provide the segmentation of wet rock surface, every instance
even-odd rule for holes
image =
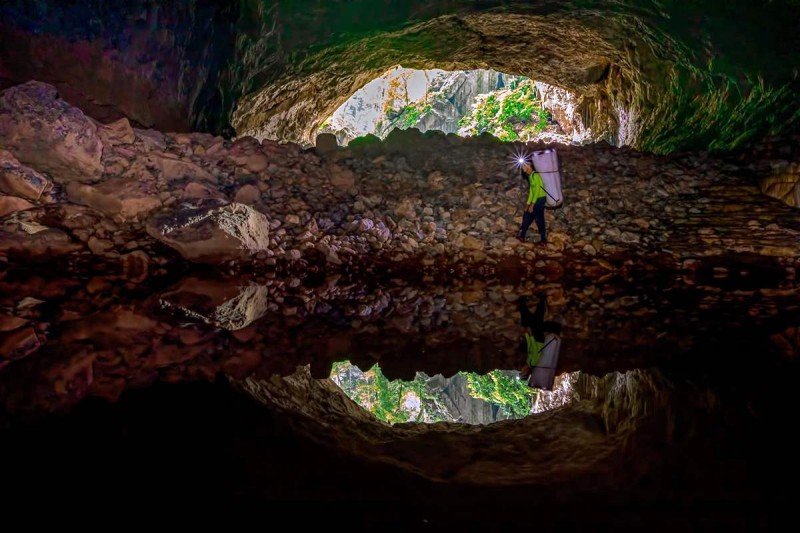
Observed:
[[[591,260],[541,280],[395,279],[270,275],[223,278],[194,273],[179,280],[153,275],[144,281],[131,279],[128,270],[101,274],[78,270],[65,277],[15,270],[0,273],[0,429],[22,465],[37,460],[58,472],[70,472],[77,463],[61,458],[67,449],[74,458],[94,453],[118,431],[133,443],[146,442],[164,413],[171,413],[156,438],[183,443],[173,432],[193,436],[203,426],[218,437],[197,440],[190,449],[202,452],[205,476],[175,498],[182,499],[201,487],[216,494],[208,467],[226,472],[226,491],[233,487],[248,497],[276,497],[284,479],[295,479],[290,494],[324,499],[361,494],[376,479],[392,480],[392,488],[370,489],[386,501],[402,501],[409,491],[428,495],[427,517],[459,505],[440,493],[445,486],[471,501],[493,494],[517,503],[536,494],[540,503],[571,504],[603,498],[602,506],[634,507],[678,500],[700,505],[723,498],[760,513],[762,499],[776,494],[766,482],[753,489],[751,472],[772,472],[773,458],[794,442],[784,426],[770,422],[785,411],[798,372],[800,295],[794,272],[773,259],[754,256],[723,273],[718,257],[701,258],[685,269],[667,271],[623,265],[606,278],[596,276]],[[480,428],[448,423],[385,425],[348,399],[329,378],[332,362],[347,359],[365,369],[378,362],[389,379],[409,379],[419,370],[431,375],[519,368],[526,356],[517,350],[522,329],[516,300],[521,296],[546,296],[548,320],[562,324],[559,374],[553,392],[540,392],[534,415],[522,420],[506,420]],[[129,465],[116,470],[126,481],[167,465],[146,445]],[[54,412],[88,427],[54,451],[46,443],[71,426],[54,426]],[[225,399],[221,392],[193,392],[186,382],[211,382],[216,391],[232,388],[257,400],[259,408]],[[170,453],[169,464],[193,478],[197,454]],[[311,471],[330,476],[344,463],[355,473],[320,486]],[[22,450],[29,427],[38,427],[36,435],[53,435]],[[794,462],[782,458],[784,475],[791,475]],[[164,391],[179,390],[181,408]],[[100,422],[105,413],[114,413],[114,424]],[[238,433],[244,428],[258,428],[257,436]],[[145,417],[146,429],[127,417]],[[153,398],[155,411],[150,413],[144,398]],[[317,466],[308,453],[328,462]],[[759,453],[768,441],[773,453]],[[129,450],[123,438],[116,450]]]

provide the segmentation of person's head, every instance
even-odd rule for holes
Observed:
[[[533,172],[533,168],[530,162],[526,160],[522,165],[522,169],[526,174],[530,174]]]

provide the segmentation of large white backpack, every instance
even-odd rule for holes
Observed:
[[[561,186],[561,176],[559,168],[557,153],[555,149],[547,149],[533,152],[532,157],[534,168],[542,177],[546,194],[546,205],[549,207],[557,207],[561,206],[563,202],[563,198]]]

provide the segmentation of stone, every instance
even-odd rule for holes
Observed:
[[[355,175],[352,171],[335,164],[328,168],[329,179],[331,184],[338,189],[347,190],[353,188],[355,184]]]
[[[12,152],[19,161],[51,175],[55,182],[66,182],[76,180],[95,181],[104,172],[102,163],[103,143],[98,133],[98,125],[78,109],[58,98],[57,90],[51,85],[35,81],[30,81],[4,90],[0,96],[0,145]]]
[[[24,199],[12,196],[0,195],[0,218],[19,211],[23,211],[34,207],[34,205]]]
[[[91,236],[88,241],[87,244],[91,252],[96,255],[103,255],[114,248],[113,243],[107,240],[101,239],[96,238],[95,236]]]
[[[23,165],[9,152],[0,148],[0,191],[4,192],[10,195],[35,200],[39,200],[43,194],[52,188],[52,183],[46,178],[34,170]]]
[[[199,166],[189,161],[162,156],[156,157],[161,170],[163,178],[167,181],[182,179],[186,179],[194,181],[204,181],[213,183],[217,180],[208,172]]]
[[[5,359],[18,359],[29,355],[39,349],[41,343],[35,330],[31,326],[6,333],[0,333],[0,355]]]
[[[99,126],[98,133],[104,144],[108,146],[115,146],[132,144],[136,141],[136,136],[127,118],[122,118],[110,124]]]
[[[269,222],[264,215],[245,205],[236,203],[221,205],[215,201],[201,201],[197,205],[182,207],[172,212],[157,216],[148,221],[147,231],[150,236],[178,251],[184,259],[192,262],[207,263],[217,263],[230,260],[250,260],[256,252],[268,249],[269,241]]]
[[[475,250],[479,251],[483,250],[485,246],[484,242],[470,235],[466,235],[463,240],[462,245],[465,249],[470,250]]]
[[[261,200],[261,192],[258,187],[248,184],[240,188],[235,195],[234,200],[237,203],[241,203],[247,205],[253,205]]]
[[[0,233],[0,252],[8,252],[37,257],[50,257],[64,255],[83,249],[82,245],[72,242],[67,234],[60,230],[24,222],[21,224],[17,222],[9,232],[9,225],[4,225]]]
[[[150,151],[162,152],[166,150],[166,138],[161,132],[150,129],[145,130],[141,129],[134,129],[135,138],[141,141],[147,152]]]
[[[201,183],[195,182],[190,182],[181,192],[180,197],[184,199],[220,199],[224,200],[226,198],[224,194],[218,190]]]
[[[120,260],[123,266],[123,274],[125,278],[137,282],[141,282],[148,278],[149,272],[149,265],[150,261],[148,255],[143,251],[137,250],[121,256]]]
[[[260,172],[266,169],[269,165],[269,161],[267,157],[261,153],[257,153],[249,156],[245,161],[244,166],[249,171],[256,173]]]
[[[68,197],[72,202],[90,207],[106,215],[111,216],[118,214],[122,211],[122,203],[114,194],[106,194],[92,186],[73,181],[67,184],[66,189]]]
[[[338,144],[336,136],[330,133],[323,133],[316,136],[315,151],[318,156],[326,156],[336,152],[338,149]]]

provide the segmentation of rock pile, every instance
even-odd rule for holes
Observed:
[[[62,255],[117,262],[134,252],[163,264],[181,258],[191,262],[253,264],[266,266],[324,264],[333,269],[355,265],[412,262],[422,265],[496,266],[512,260],[529,264],[551,261],[563,263],[566,257],[607,257],[616,253],[689,257],[743,250],[793,258],[799,255],[800,215],[758,194],[756,186],[738,172],[742,167],[700,153],[659,157],[601,143],[589,146],[559,146],[565,205],[546,214],[550,244],[538,248],[515,240],[526,189],[513,163],[513,152],[543,147],[504,144],[488,136],[464,139],[451,135],[396,130],[383,142],[356,143],[344,151],[323,150],[323,156],[295,145],[244,138],[231,141],[205,134],[169,134],[132,128],[125,119],[109,125],[98,124],[57,98],[52,86],[31,82],[6,90],[0,99],[0,186],[0,254],[9,262]]]

